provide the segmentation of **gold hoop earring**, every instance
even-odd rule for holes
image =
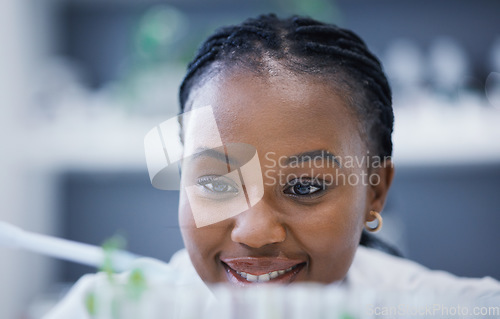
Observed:
[[[377,226],[373,227],[371,227],[367,225],[368,221],[365,221],[365,229],[370,232],[375,232],[379,231],[382,227],[383,223],[383,220],[379,212],[372,210],[370,211],[370,215],[374,216],[376,218],[378,222]]]

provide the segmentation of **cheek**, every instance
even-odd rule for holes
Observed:
[[[195,224],[189,204],[183,191],[181,191],[179,202],[179,224],[181,232],[182,237],[185,245],[189,252],[194,248],[196,248],[195,241],[196,243],[196,228]]]
[[[227,236],[225,232],[226,227],[223,227],[222,222],[213,226],[208,226],[200,228],[196,227],[190,206],[184,192],[181,190],[179,205],[179,224],[181,228],[181,232],[184,243],[194,267],[200,276],[204,281],[211,282],[220,281],[220,266],[216,259],[216,253],[221,250]]]
[[[366,188],[358,186],[344,186],[330,198],[313,209],[304,210],[307,216],[293,222],[290,226],[296,239],[304,248],[310,257],[310,278],[316,281],[329,282],[342,279],[348,271],[356,250],[363,227],[364,219]]]
[[[318,255],[323,259],[327,259],[329,255],[335,260],[334,252],[350,249],[357,244],[362,224],[361,219],[357,216],[355,211],[345,210],[337,210],[334,208],[323,208],[316,213],[322,216],[312,220],[301,227],[299,232],[301,237],[306,237],[303,240],[312,254]]]

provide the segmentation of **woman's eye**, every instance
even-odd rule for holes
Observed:
[[[287,187],[285,188],[284,193],[292,195],[305,197],[319,194],[321,191],[325,190],[325,186],[320,183],[321,182],[316,181],[300,179],[296,179],[288,183]]]
[[[223,192],[237,192],[237,190],[233,187],[230,185],[223,182],[217,181],[212,181],[214,182],[210,182],[203,184],[204,187],[211,191],[220,193]]]
[[[222,176],[204,176],[198,180],[198,185],[202,186],[205,190],[217,194],[237,194],[238,190],[231,181],[226,178]]]

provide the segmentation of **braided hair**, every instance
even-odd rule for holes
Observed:
[[[357,113],[361,132],[368,140],[368,147],[372,150],[372,154],[384,158],[392,156],[392,145],[393,117],[391,90],[379,60],[370,52],[361,38],[351,31],[332,24],[327,24],[305,17],[296,16],[286,19],[279,19],[274,13],[249,19],[238,25],[222,27],[204,41],[193,60],[188,65],[188,69],[180,87],[179,96],[181,113],[187,110],[190,92],[197,86],[202,85],[206,79],[220,71],[231,68],[246,68],[258,73],[266,70],[266,61],[272,61],[297,74],[313,75],[327,78],[337,87],[347,90],[348,104],[354,108]],[[392,254],[398,254],[395,250],[364,231],[360,244],[381,248]]]

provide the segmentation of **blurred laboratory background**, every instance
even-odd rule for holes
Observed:
[[[150,183],[143,152],[143,138],[150,129],[178,113],[177,90],[187,64],[200,42],[218,26],[239,22],[248,17],[271,12],[284,16],[301,14],[354,29],[382,60],[393,87],[396,119],[394,138],[394,156],[397,172],[384,215],[384,229],[379,235],[400,249],[406,257],[432,268],[446,270],[461,276],[491,276],[500,280],[500,21],[500,2],[493,0],[392,1],[388,0],[257,0],[253,1],[203,0],[2,0],[0,8],[0,219],[29,231],[99,245],[112,235],[119,234],[127,239],[127,248],[135,253],[167,261],[182,245],[177,219],[177,192],[155,190]],[[94,269],[6,247],[0,245],[0,319],[40,318],[79,276]]]

